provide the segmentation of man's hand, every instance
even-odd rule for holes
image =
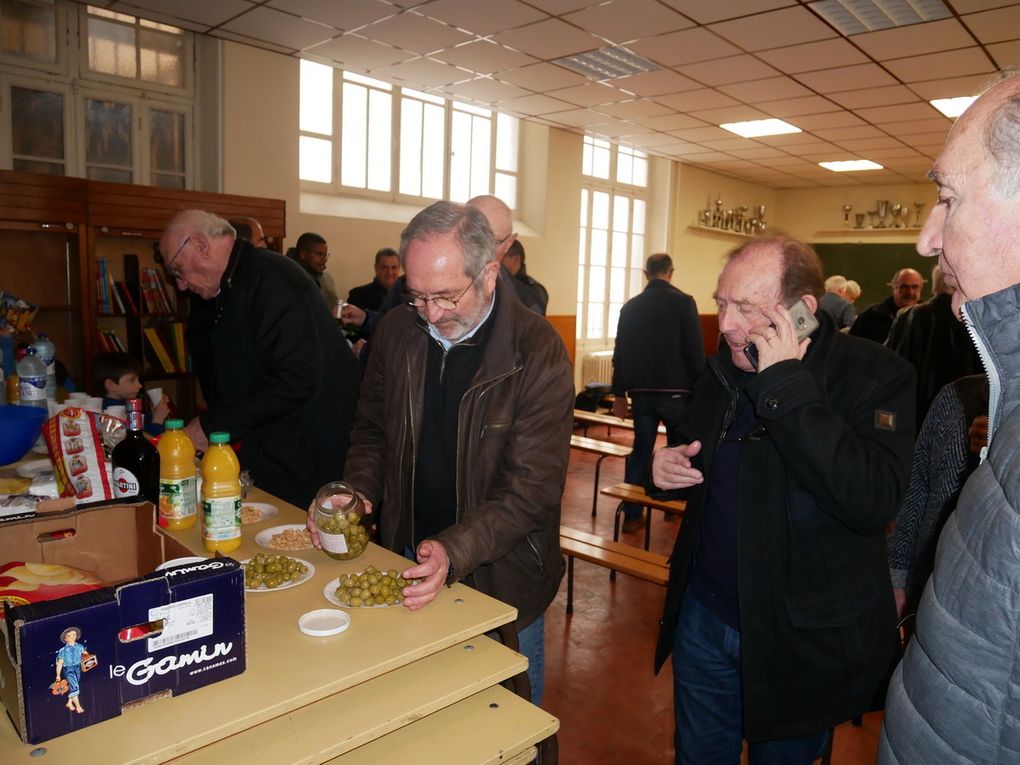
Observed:
[[[797,334],[788,310],[781,306],[765,307],[761,309],[763,315],[770,320],[771,324],[753,329],[748,332],[748,341],[754,343],[758,351],[758,373],[781,361],[793,359],[802,359],[810,342],[809,337],[798,342]]]
[[[979,456],[983,447],[987,446],[988,442],[988,418],[985,414],[977,417],[972,421],[968,430],[969,446],[971,452],[975,455]]]
[[[161,398],[158,404],[153,407],[152,416],[152,422],[159,424],[163,424],[169,413],[169,407],[170,399],[165,393]]]
[[[405,587],[402,592],[404,600],[402,604],[413,611],[431,602],[446,582],[449,570],[450,562],[444,547],[439,541],[429,539],[419,543],[416,553],[419,563],[403,572],[402,577],[406,579],[422,579],[416,584]]]
[[[654,485],[662,489],[671,489],[686,488],[703,482],[703,475],[700,471],[692,467],[691,458],[697,455],[700,451],[702,446],[700,441],[693,441],[693,443],[659,449],[654,455],[652,465],[652,478]]]
[[[321,545],[315,520],[316,502],[313,500],[308,507],[306,521],[306,527],[309,532],[313,546],[321,549]],[[359,492],[357,494],[362,500],[364,507],[366,516],[372,514],[372,503]]]
[[[196,450],[204,452],[208,449],[209,445],[208,439],[202,427],[198,417],[196,416],[185,426],[184,430],[191,440]]]
[[[340,318],[342,323],[346,325],[361,327],[367,317],[365,311],[347,302],[342,309]]]
[[[621,419],[626,418],[628,407],[627,399],[625,395],[615,396],[613,403],[612,410],[613,415]]]

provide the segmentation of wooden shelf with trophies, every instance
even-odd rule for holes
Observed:
[[[707,207],[697,212],[697,223],[688,225],[688,230],[713,234],[735,239],[750,239],[762,234],[767,228],[765,217],[766,205],[756,205],[752,207],[745,205],[736,206],[730,209],[723,209],[723,200],[719,196],[713,201],[710,196]]]
[[[687,226],[688,230],[692,231],[709,233],[715,235],[737,239],[751,239],[755,235],[709,226],[692,224]]]
[[[843,227],[816,231],[816,236],[833,237],[842,237],[846,242],[866,238],[870,240],[885,237],[892,239],[907,236],[914,236],[921,231],[922,215],[925,203],[918,200],[911,205],[906,203],[892,203],[888,200],[876,200],[874,209],[867,209],[863,212],[855,212],[851,204],[842,205]]]

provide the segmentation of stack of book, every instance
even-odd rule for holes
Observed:
[[[169,315],[173,313],[173,308],[164,284],[157,271],[153,268],[140,268],[139,273],[140,289],[146,313],[152,315]]]
[[[154,367],[168,373],[183,372],[188,371],[189,361],[184,342],[184,323],[180,321],[175,321],[164,324],[147,326],[143,328],[145,339],[145,352],[150,364]]]

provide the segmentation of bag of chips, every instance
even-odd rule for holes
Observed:
[[[58,564],[49,564],[32,562],[14,561],[0,564],[0,619],[3,618],[5,608],[56,599],[101,588],[106,585],[92,572]]]

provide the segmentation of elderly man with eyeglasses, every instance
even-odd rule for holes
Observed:
[[[555,597],[565,566],[559,548],[560,500],[565,481],[572,425],[573,375],[564,344],[549,323],[520,304],[500,278],[495,239],[485,215],[474,207],[439,201],[416,215],[402,234],[400,255],[406,278],[406,303],[386,313],[375,330],[344,479],[358,489],[369,507],[384,505],[379,517],[380,543],[417,560],[403,574],[422,581],[404,589],[404,605],[415,610],[433,601],[444,585],[462,581],[518,608],[517,630],[521,651],[528,659],[533,701],[541,700],[544,611]]]
[[[172,218],[159,242],[164,270],[179,290],[193,293],[186,336],[208,408],[188,423],[186,430],[199,451],[208,447],[208,433],[226,430],[240,446],[237,454],[243,468],[250,470],[255,485],[299,507],[306,507],[320,486],[332,478],[344,465],[357,396],[359,367],[315,285],[295,262],[238,238],[229,222],[206,211],[188,210]]]

